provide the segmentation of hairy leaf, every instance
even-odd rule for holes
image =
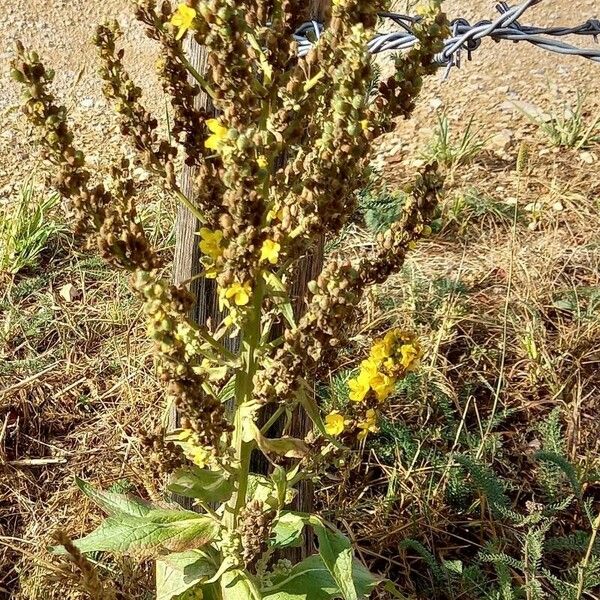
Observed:
[[[273,526],[273,532],[274,536],[271,541],[273,546],[280,548],[291,547],[296,547],[302,544],[302,535],[307,519],[307,515],[290,511],[282,513]]]
[[[320,555],[312,555],[294,567],[289,574],[275,578],[274,585],[263,591],[263,600],[331,600],[344,598],[343,593]],[[379,579],[374,576],[358,561],[354,561],[352,570],[353,582],[356,592],[356,597],[361,599],[368,598],[371,592],[379,584]]]
[[[113,492],[97,490],[87,482],[75,477],[76,484],[83,493],[110,516],[123,515],[128,515],[136,517],[142,517],[152,510],[152,506],[144,500]]]
[[[209,579],[216,573],[216,566],[207,556],[197,551],[189,551],[169,555],[156,562],[156,600],[170,600],[174,597],[182,594],[199,583]]]
[[[230,600],[263,600],[256,584],[249,574],[236,569],[225,572],[222,576],[221,581],[221,586],[223,593],[223,598]]]
[[[312,517],[310,521],[317,535],[318,541],[318,550],[323,562],[329,571],[342,593],[344,600],[357,600],[358,596],[353,577],[353,568],[354,564],[352,547],[350,541],[344,535],[325,526],[320,519]]]
[[[152,556],[165,551],[178,552],[201,547],[214,539],[219,531],[219,525],[210,517],[189,511],[159,510],[152,510],[142,517],[127,515],[116,516],[107,518],[99,528],[87,536],[74,543],[82,552],[109,551],[140,556]]]
[[[168,488],[172,492],[185,497],[199,499],[208,502],[225,502],[230,498],[233,491],[233,484],[229,478],[225,477],[224,473],[207,469],[203,469],[196,467],[178,469],[175,472],[172,481]]]

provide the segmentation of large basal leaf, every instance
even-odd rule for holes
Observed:
[[[226,572],[222,575],[221,582],[222,595],[225,600],[262,600],[262,596],[258,589],[256,582],[252,579],[250,575],[242,571],[234,569]]]
[[[276,578],[275,585],[263,591],[263,600],[337,600],[343,598],[343,593],[319,555],[312,555],[294,567],[288,575]],[[363,599],[368,598],[373,590],[381,581],[373,575],[358,561],[354,561],[352,570],[354,579],[353,583],[355,587],[358,598]]]
[[[177,469],[173,475],[173,479],[168,489],[172,492],[185,497],[199,499],[206,502],[225,502],[230,498],[233,491],[233,484],[229,478],[226,478],[222,472],[196,467]]]
[[[151,556],[166,552],[178,552],[201,547],[213,540],[219,532],[219,525],[210,517],[189,511],[152,510],[142,517],[136,517],[129,515],[113,516],[105,520],[100,527],[87,536],[74,543],[82,552],[107,551],[125,554],[131,554],[141,557]]]
[[[339,532],[333,530],[328,527],[319,519],[315,517],[311,517],[310,522],[317,535],[318,541],[318,550],[323,562],[329,571],[342,593],[344,600],[358,600],[358,595],[355,587],[353,571],[355,562],[353,556],[353,552],[351,544],[348,538]]]
[[[182,594],[200,582],[207,581],[216,573],[216,566],[208,556],[198,551],[189,551],[167,555],[156,562],[156,600],[170,600],[174,597]]]
[[[137,517],[142,517],[152,510],[151,504],[141,499],[118,493],[97,490],[84,481],[75,476],[75,481],[80,490],[97,505],[105,511],[109,516],[126,515]]]
[[[271,545],[278,548],[295,547],[301,545],[302,539],[302,534],[307,521],[308,515],[302,513],[290,512],[282,512],[273,526],[273,536],[271,539]]]

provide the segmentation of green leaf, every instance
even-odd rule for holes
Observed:
[[[318,538],[318,550],[323,562],[339,587],[342,593],[344,600],[357,600],[358,597],[353,578],[353,550],[349,539],[339,532],[333,530],[326,526],[321,520],[316,517],[311,517],[310,522],[313,527]]]
[[[262,600],[262,596],[259,591],[256,583],[249,574],[242,571],[233,569],[226,572],[222,575],[221,582],[221,586],[223,594],[223,598],[227,600]]]
[[[235,394],[236,375],[234,375],[224,384],[218,394],[218,398],[221,403],[224,403],[234,398]]]
[[[332,600],[342,598],[343,594],[320,555],[312,555],[294,567],[287,575],[276,577],[273,586],[263,591],[263,600]],[[380,580],[372,574],[362,565],[358,561],[354,561],[353,568],[354,584],[358,599],[368,598],[373,589],[379,584]]]
[[[287,458],[303,458],[308,454],[309,450],[307,444],[302,440],[286,436],[279,438],[269,438],[265,437],[252,420],[247,420],[248,430],[262,452],[267,455],[272,454],[283,456]]]
[[[276,305],[292,329],[296,327],[295,317],[292,304],[287,293],[287,287],[275,273],[265,272],[265,280],[267,284],[267,288],[271,296],[276,299]]]
[[[233,484],[230,479],[226,478],[222,472],[204,469],[195,466],[190,468],[183,468],[175,471],[172,482],[168,487],[169,491],[185,497],[198,499],[208,502],[225,502],[230,498],[233,491]]]
[[[274,482],[266,477],[259,475],[252,474],[249,476],[248,491],[248,496],[253,499],[261,502],[274,509],[279,509],[278,495],[278,491]],[[292,502],[297,492],[291,488],[286,489],[285,505]]]
[[[273,482],[277,495],[278,506],[282,507],[286,505],[286,500],[288,493],[288,482],[286,470],[280,466],[276,466],[273,471],[271,475],[271,479]]]
[[[300,403],[320,433],[330,439],[330,435],[326,432],[325,425],[322,418],[321,412],[313,396],[308,393],[305,390],[301,390],[299,397]]]
[[[110,517],[103,522],[100,527],[87,536],[74,543],[82,552],[107,551],[146,557],[150,557],[162,552],[179,552],[200,547],[212,541],[219,533],[219,525],[210,517],[189,511],[161,510],[152,510],[142,517],[126,515]]]
[[[197,551],[187,551],[166,556],[156,562],[156,600],[170,600],[174,597],[182,594],[199,583],[209,579],[216,573],[216,566],[209,557]]]
[[[97,505],[105,511],[109,516],[126,515],[137,517],[141,517],[147,514],[153,508],[150,504],[144,500],[117,493],[97,490],[88,483],[75,476],[75,481],[80,490]]]
[[[272,545],[279,548],[294,547],[301,545],[302,539],[302,535],[307,519],[306,514],[289,511],[288,513],[283,511],[273,526],[273,532],[274,536],[271,541]]]

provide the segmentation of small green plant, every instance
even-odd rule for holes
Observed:
[[[495,226],[502,226],[507,227],[511,225],[514,218],[515,206],[494,198],[490,195],[482,192],[473,187],[457,191],[447,198],[446,202],[442,205],[438,228],[443,229],[454,229],[461,236],[469,231],[472,224],[477,223],[480,229],[488,229]]]
[[[474,117],[470,118],[462,134],[456,136],[452,134],[449,120],[446,114],[438,114],[436,126],[433,137],[424,153],[424,159],[429,160],[434,160],[450,169],[472,162],[485,146],[486,141],[474,127]]]
[[[363,217],[366,227],[372,231],[377,233],[388,228],[400,218],[406,197],[405,192],[392,190],[386,185],[373,179],[359,194],[359,203],[358,208]]]
[[[540,130],[549,140],[553,146],[577,149],[585,149],[600,141],[600,113],[588,120],[586,114],[584,104],[586,96],[578,91],[576,102],[574,106],[564,105],[550,114],[548,119],[526,115],[537,124]]]
[[[15,274],[25,269],[32,269],[37,265],[41,254],[47,247],[49,239],[58,233],[64,228],[51,217],[52,209],[59,203],[59,197],[56,193],[45,196],[36,191],[32,182],[28,182],[22,189],[16,202],[6,205],[0,209],[0,273]]]

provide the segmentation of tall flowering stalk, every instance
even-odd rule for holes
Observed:
[[[200,510],[193,512],[94,490],[79,480],[79,487],[110,514],[99,529],[74,543],[80,552],[113,551],[157,559],[157,598],[264,599],[364,599],[381,582],[353,557],[349,540],[319,517],[289,509],[300,481],[318,476],[331,455],[377,431],[377,413],[401,377],[417,366],[421,349],[412,334],[393,330],[375,343],[350,386],[348,409],[322,415],[307,381],[331,367],[346,334],[344,324],[356,316],[363,292],[399,269],[417,240],[427,234],[441,184],[434,166],[427,166],[416,178],[400,220],[378,237],[376,251],[355,263],[331,258],[309,288],[302,317],[293,314],[290,292],[296,266],[320,235],[336,236],[356,208],[356,191],[365,183],[373,140],[393,128],[395,117],[410,115],[424,76],[434,71],[433,59],[447,30],[436,0],[423,9],[416,29],[421,43],[396,61],[396,74],[373,88],[374,68],[366,47],[377,25],[377,13],[386,9],[385,0],[334,0],[327,30],[307,58],[298,59],[292,33],[303,4],[300,0],[190,0],[179,7],[142,0],[136,14],[162,49],[159,71],[173,107],[171,142],[160,138],[157,121],[143,106],[140,91],[123,68],[117,23],[99,26],[95,40],[100,52],[105,91],[121,116],[121,131],[132,140],[142,164],[202,221],[199,237],[204,277],[216,279],[225,317],[221,323],[193,323],[186,316],[191,300],[186,290],[158,277],[161,259],[151,247],[136,213],[130,163],[124,159],[113,170],[113,185],[95,184],[67,124],[65,111],[48,91],[52,78],[35,53],[18,46],[12,74],[25,87],[25,114],[39,129],[45,156],[57,169],[56,187],[68,201],[80,232],[87,233],[108,260],[131,272],[132,286],[143,299],[149,335],[155,342],[163,381],[182,416],[182,427],[175,431],[158,430],[141,435],[150,466],[170,477],[169,490],[192,499]],[[298,544],[308,530],[315,536],[318,552],[295,565],[280,559],[281,550]],[[187,60],[181,42],[190,34],[209,51],[209,72],[198,73]],[[185,197],[176,182],[175,159],[182,150],[186,164],[196,167],[194,197]],[[295,439],[286,434],[292,416],[299,409],[307,412],[315,427],[306,439]],[[202,90],[211,96],[220,117],[214,118],[195,108],[194,97]],[[269,476],[251,473],[251,456],[261,452],[273,467]],[[229,351],[222,340],[239,332],[239,351]],[[270,437],[274,424],[284,421],[281,437]]]

